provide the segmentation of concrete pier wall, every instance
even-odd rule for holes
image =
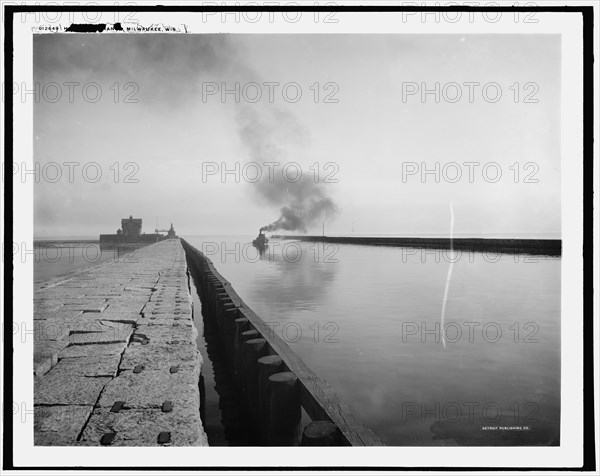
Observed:
[[[66,446],[207,446],[207,441],[200,417],[200,393],[198,385],[202,361],[195,342],[197,331],[193,323],[193,312],[185,254],[177,238],[149,245],[119,259],[86,269],[67,278],[55,278],[34,288],[34,444]]]

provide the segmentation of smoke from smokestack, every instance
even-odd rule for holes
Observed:
[[[283,176],[281,166],[285,164],[286,153],[279,145],[284,143],[291,147],[305,147],[308,140],[308,132],[291,113],[277,109],[272,104],[268,110],[257,104],[252,106],[240,106],[236,112],[239,135],[250,154],[250,160],[259,164],[271,162],[281,165],[273,177],[266,174],[255,184],[257,194],[265,204],[280,206],[280,217],[271,223],[261,227],[261,231],[274,231],[278,230],[306,232],[308,228],[325,218],[330,218],[336,214],[338,210],[333,200],[326,191],[323,183],[315,181],[313,176],[295,166],[291,177]],[[303,172],[299,179],[295,175],[298,171]]]
[[[282,176],[282,166],[290,160],[290,152],[305,154],[311,135],[291,111],[264,99],[255,103],[235,102],[234,111],[238,134],[243,145],[249,152],[248,161],[262,165],[267,162],[280,164],[271,180],[265,173],[259,182],[251,184],[259,199],[266,205],[280,210],[280,218],[262,227],[263,231],[280,230],[306,232],[309,227],[337,213],[337,208],[322,182],[315,182],[313,175],[307,170],[302,170],[303,174],[296,183]],[[199,84],[202,80],[223,81],[227,84],[254,82],[261,85],[265,82],[258,72],[245,61],[246,54],[240,44],[230,35],[192,35],[188,37],[157,40],[153,38],[133,39],[128,42],[133,48],[128,54],[161,59],[160,74],[174,74],[185,84]],[[168,96],[170,104],[178,100],[187,100],[187,95],[177,92],[177,88],[170,88],[167,92],[160,89],[162,78],[155,79],[156,71],[154,67],[144,78],[144,85],[153,85],[152,91],[156,97]]]
[[[55,63],[75,57],[82,70],[95,69],[121,75],[144,86],[144,101],[169,108],[190,104],[190,90],[197,95],[204,81],[228,85],[253,82],[263,84],[264,80],[245,60],[246,52],[242,50],[243,36],[227,35],[172,35],[158,34],[103,37],[86,35],[86,54],[82,52],[79,40],[73,40],[70,35],[58,35],[52,38],[36,39],[36,72],[56,69]],[[309,141],[309,133],[289,110],[265,99],[254,103],[235,102],[234,113],[239,137],[249,153],[248,160],[261,165],[268,161],[280,164],[272,181],[264,174],[260,181],[251,185],[261,201],[268,207],[281,210],[279,218],[262,228],[267,231],[281,230],[306,232],[308,227],[336,213],[336,206],[324,189],[324,184],[315,182],[312,174],[307,169],[296,183],[286,179],[280,174],[290,152],[305,151]],[[145,66],[131,72],[129,64],[134,61]],[[119,51],[119,55],[106,55],[106,48]],[[60,57],[46,55],[56,51],[61,51]],[[173,83],[184,87],[172,87]]]
[[[314,225],[321,217],[330,217],[336,213],[337,207],[331,198],[323,195],[323,190],[315,187],[313,195],[298,203],[293,203],[289,206],[284,206],[281,210],[281,214],[280,218],[268,225],[262,227],[260,231],[274,231],[278,230],[307,232],[307,227]]]

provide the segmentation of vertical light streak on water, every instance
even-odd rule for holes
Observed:
[[[448,269],[441,314],[441,337],[444,348],[446,348],[445,334],[444,329],[445,313],[448,294],[451,277],[454,263],[453,242],[453,234],[454,220],[453,205],[450,201],[450,255],[451,255],[449,268]]]

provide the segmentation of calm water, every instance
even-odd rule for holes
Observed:
[[[100,250],[99,243],[71,241],[48,241],[34,242],[34,253],[33,257],[25,255],[21,257],[17,256],[14,259],[33,260],[34,270],[34,282],[44,281],[51,278],[67,275],[90,266],[94,266],[112,260],[117,260],[123,257],[125,253],[114,250]]]
[[[382,247],[313,244],[288,241],[272,242],[263,257],[249,244],[253,237],[213,237],[185,236],[191,244],[204,251],[245,301],[290,345],[318,375],[328,381],[357,416],[389,445],[554,445],[559,444],[560,412],[560,259],[539,257],[470,253],[453,256],[449,252]],[[453,261],[443,322],[441,317],[448,272]]]

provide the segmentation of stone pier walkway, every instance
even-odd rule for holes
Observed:
[[[197,333],[192,316],[192,300],[189,292],[185,254],[178,240],[168,240],[138,249],[133,255],[93,267],[66,278],[53,279],[37,286],[34,291],[34,444],[61,446],[207,446],[207,441],[200,418],[200,394],[198,384],[201,367],[201,358],[195,343]]]

